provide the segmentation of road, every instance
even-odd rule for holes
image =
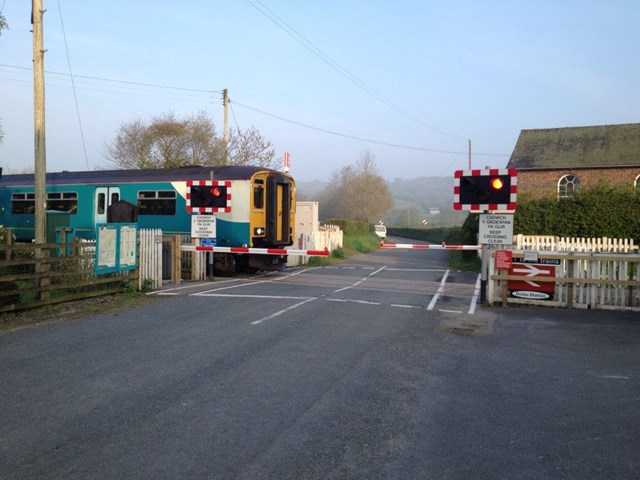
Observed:
[[[4,479],[451,479],[639,478],[640,435],[640,319],[637,314],[536,308],[485,308],[477,304],[477,274],[449,271],[444,250],[386,250],[354,257],[334,267],[293,269],[269,275],[189,283],[155,292],[158,301],[138,307],[75,321],[53,323],[0,334],[0,477]]]

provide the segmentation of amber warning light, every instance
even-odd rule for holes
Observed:
[[[490,212],[494,211],[507,212],[512,212],[516,210],[517,188],[517,169],[486,169],[484,170],[459,170],[454,173],[454,210],[467,210],[473,212]]]

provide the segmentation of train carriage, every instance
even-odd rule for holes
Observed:
[[[47,212],[62,212],[68,214],[69,225],[74,235],[88,239],[95,239],[96,224],[106,223],[109,206],[122,199],[136,206],[138,228],[161,228],[166,235],[180,234],[191,235],[191,216],[200,212],[189,205],[190,184],[216,182],[229,187],[228,200],[230,208],[215,209],[216,221],[217,245],[225,247],[283,248],[294,243],[295,181],[290,175],[270,169],[250,166],[224,166],[220,167],[190,167],[159,169],[115,170],[99,170],[88,172],[59,172],[46,174]],[[34,176],[30,174],[0,176],[0,225],[11,228],[18,241],[31,241],[34,237],[34,219],[35,205]],[[286,257],[262,255],[236,255],[215,253],[216,268],[227,271],[237,268],[245,270],[274,270],[286,263]]]

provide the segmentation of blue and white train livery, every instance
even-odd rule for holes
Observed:
[[[288,174],[265,168],[249,166],[225,166],[221,167],[190,167],[159,169],[115,170],[99,170],[88,172],[68,172],[46,173],[47,211],[68,213],[69,226],[75,235],[87,239],[95,239],[95,225],[107,222],[108,207],[121,199],[136,206],[138,228],[161,228],[165,235],[181,234],[190,236],[192,208],[188,206],[189,184],[199,181],[215,181],[229,186],[232,193],[231,208],[216,210],[217,245],[225,247],[281,248],[293,244],[296,189],[294,179]],[[34,174],[4,175],[0,174],[0,225],[10,228],[19,241],[31,241],[34,237],[34,219],[35,205]],[[243,270],[274,269],[285,263],[287,258],[262,255],[233,255],[216,253],[216,265],[226,271],[239,267]]]

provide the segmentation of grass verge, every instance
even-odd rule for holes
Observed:
[[[98,297],[58,304],[40,308],[0,314],[0,332],[46,323],[72,320],[96,314],[110,313],[125,308],[148,303],[158,298],[136,291]]]
[[[307,265],[316,266],[322,266],[331,265],[341,260],[358,253],[369,253],[377,249],[381,240],[376,234],[345,234],[343,238],[343,247],[332,251],[330,257],[311,257]]]

